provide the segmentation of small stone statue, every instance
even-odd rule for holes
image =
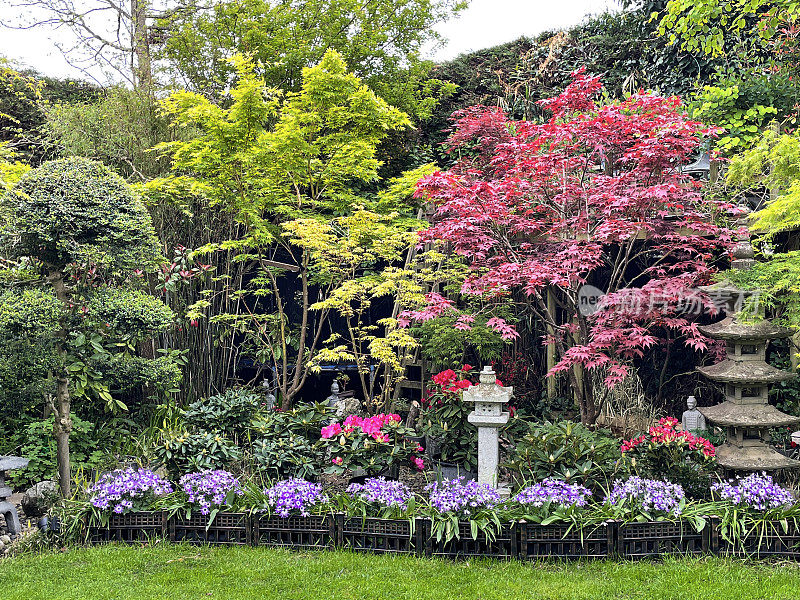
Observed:
[[[352,414],[360,416],[362,411],[361,402],[356,398],[351,395],[340,396],[340,386],[335,379],[331,386],[331,395],[325,400],[325,404],[330,408],[334,410],[335,420],[341,420]]]
[[[264,388],[265,396],[264,404],[267,411],[274,409],[276,398],[270,388],[270,382],[268,378],[264,378],[261,385]]]
[[[330,388],[331,394],[326,398],[325,403],[328,407],[335,410],[337,404],[339,400],[340,387],[337,381],[334,379]]]
[[[695,396],[689,396],[687,399],[687,406],[688,410],[684,411],[682,418],[682,428],[686,431],[706,430],[706,421],[704,416],[697,408],[697,402]]]

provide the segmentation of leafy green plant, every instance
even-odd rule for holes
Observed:
[[[19,449],[19,454],[31,460],[27,468],[11,472],[9,478],[13,487],[23,490],[40,481],[57,479],[57,467],[56,442],[52,435],[54,418],[29,422],[22,432],[22,443]],[[111,442],[108,438],[98,436],[94,424],[84,420],[73,414],[71,417],[73,425],[71,436],[70,456],[73,473],[81,470],[86,471],[99,468],[107,463]]]
[[[254,424],[254,435],[264,437],[291,434],[303,437],[313,442],[320,439],[321,428],[329,422],[333,414],[333,410],[325,404],[319,403],[299,404],[290,410],[283,410],[277,409],[260,415]]]
[[[317,447],[306,437],[290,432],[280,435],[276,435],[255,440],[252,446],[252,457],[256,466],[268,479],[273,480],[292,478],[298,478],[310,481],[316,480],[320,473],[323,455]]]
[[[314,481],[319,475],[322,467],[323,453],[316,443],[319,441],[322,427],[330,420],[332,411],[326,404],[301,404],[288,411],[276,410],[260,415],[254,425],[253,433],[252,456],[255,468],[272,480],[295,477]]]
[[[477,466],[477,428],[468,424],[467,417],[474,407],[462,401],[463,390],[469,388],[472,384],[467,378],[473,369],[470,365],[464,365],[457,371],[450,369],[441,372],[433,376],[429,394],[423,401],[423,408],[420,415],[421,431],[428,437],[438,441],[441,461],[455,463],[467,471],[474,471]]]
[[[74,158],[48,162],[26,173],[2,197],[3,217],[0,221],[0,246],[5,256],[1,269],[15,275],[20,264],[33,263],[39,276],[35,281],[24,275],[19,283],[51,291],[62,307],[49,343],[58,359],[47,374],[48,384],[55,392],[47,395],[56,417],[54,431],[57,442],[61,491],[64,497],[70,497],[69,435],[72,399],[101,398],[112,411],[126,406],[110,394],[108,387],[92,364],[94,357],[123,349],[129,344],[143,341],[159,331],[116,332],[108,320],[98,319],[89,308],[92,292],[103,293],[106,284],[115,283],[123,287],[112,295],[117,299],[133,287],[127,275],[136,269],[140,273],[155,267],[159,259],[159,246],[149,213],[139,197],[123,179],[102,164],[83,159]],[[116,302],[118,308],[142,304],[143,295],[132,294],[130,303]],[[169,308],[161,306],[161,316],[169,315]],[[160,328],[165,320],[156,318]],[[159,311],[149,311],[150,317]]]
[[[159,441],[154,449],[158,462],[165,466],[170,476],[175,479],[183,473],[213,469],[220,469],[241,458],[242,453],[231,441],[221,435],[207,432],[190,432],[166,430],[162,432]]]
[[[368,418],[362,418],[355,415],[348,416],[341,424],[337,422],[322,428],[320,444],[331,458],[325,472],[339,475],[360,470],[369,475],[375,475],[386,472],[402,463],[414,464],[420,470],[425,466],[419,453],[424,449],[410,439],[414,432],[403,424],[399,415],[393,414],[378,414]]]
[[[419,339],[420,349],[424,357],[434,364],[449,368],[458,368],[469,358],[468,354],[474,353],[480,360],[483,365],[500,359],[506,344],[500,334],[486,326],[487,317],[477,317],[468,331],[454,327],[459,316],[455,314],[446,314],[413,327],[411,332]]]
[[[226,435],[239,440],[250,427],[254,418],[264,403],[264,398],[259,393],[247,388],[226,389],[225,393],[198,400],[188,406],[183,415],[185,423],[188,427],[199,431]]]
[[[607,431],[601,430],[593,431],[583,425],[570,421],[541,422],[530,424],[529,429],[508,452],[505,465],[518,481],[538,481],[548,478],[555,478],[570,482],[579,482],[595,491],[622,469],[619,463],[619,441]]]

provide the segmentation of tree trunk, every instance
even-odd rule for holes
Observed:
[[[63,498],[69,498],[71,494],[71,473],[69,439],[72,428],[71,413],[71,403],[68,374],[62,364],[61,370],[56,375],[56,396],[52,406],[54,414],[54,434],[57,444],[57,458],[60,490]],[[63,303],[65,316],[69,306],[69,292],[64,282],[64,273],[59,270],[53,270],[48,273],[47,279],[52,286],[56,296]],[[60,340],[58,353],[63,362],[66,355],[65,345],[67,336],[65,317],[61,317],[62,326],[57,335]]]
[[[131,26],[133,58],[135,62],[132,67],[136,87],[148,93],[152,90],[152,65],[148,35],[147,20],[148,0],[131,0]]]
[[[71,405],[68,379],[64,376],[59,376],[56,381],[57,388],[55,406],[54,434],[57,442],[57,455],[59,482],[62,498],[69,498],[71,494],[71,472],[69,438],[72,427],[72,422],[70,416]]]

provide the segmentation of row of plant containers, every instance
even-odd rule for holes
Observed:
[[[502,524],[494,535],[473,531],[469,521],[458,522],[459,536],[448,541],[438,540],[432,533],[432,521],[422,518],[403,520],[351,517],[341,514],[280,517],[266,513],[218,513],[210,523],[210,516],[197,514],[189,518],[171,515],[169,511],[147,511],[112,516],[107,525],[88,527],[89,542],[145,542],[159,539],[196,544],[259,546],[300,550],[346,549],[376,553],[408,554],[468,559],[478,557],[527,560],[545,558],[641,558],[675,554],[690,555],[715,554],[782,557],[800,560],[800,530],[777,523],[760,534],[735,543],[727,542],[720,534],[720,519],[710,517],[700,532],[687,523],[663,521],[636,523],[609,522],[582,528],[564,524],[543,525],[528,523]]]

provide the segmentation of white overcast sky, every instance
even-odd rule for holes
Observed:
[[[471,0],[469,8],[458,18],[440,26],[439,30],[449,41],[445,47],[437,51],[434,57],[439,60],[446,60],[465,52],[476,50],[511,41],[521,36],[533,36],[543,31],[565,27],[579,23],[587,16],[619,8],[617,0]],[[48,75],[82,77],[81,73],[68,65],[55,47],[54,42],[64,35],[51,30],[39,29],[20,31],[0,27],[0,55]],[[10,0],[0,0],[0,23],[14,17],[18,9],[9,8]]]

